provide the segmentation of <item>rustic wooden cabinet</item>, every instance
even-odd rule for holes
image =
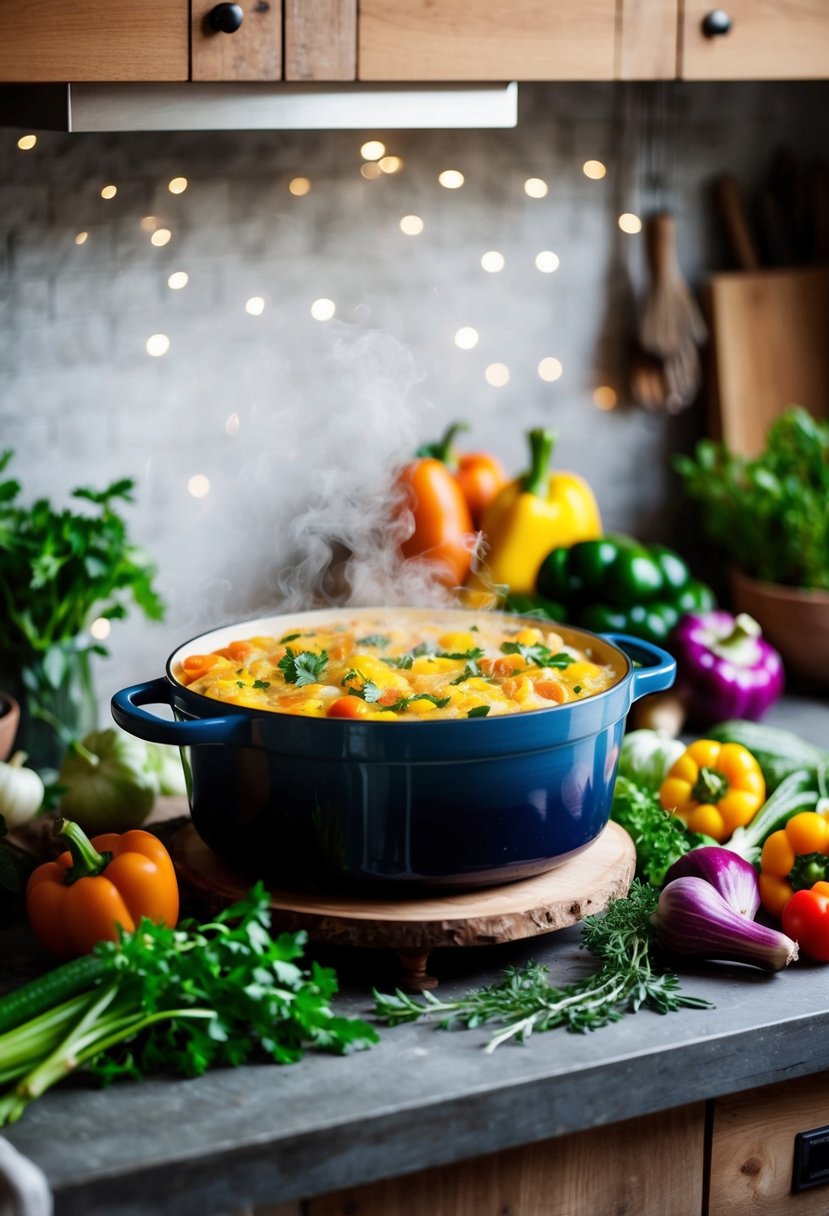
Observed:
[[[608,80],[614,77],[616,0],[514,0],[509,5],[500,0],[360,0],[358,46],[358,77],[365,81],[470,80]]]
[[[189,72],[189,0],[141,0],[141,4],[107,0],[2,0],[0,7],[0,82],[101,81],[187,81]]]
[[[724,9],[715,9],[709,0],[511,0],[315,0],[243,0],[235,5],[211,0],[144,0],[131,3],[97,0],[4,0],[0,4],[0,82],[188,81],[475,81],[824,78],[829,76],[829,0],[730,0]]]
[[[727,0],[722,10],[715,9],[709,0],[686,0],[682,9],[679,76],[688,80],[755,80],[785,78],[825,78],[829,73],[829,3],[825,0]]]

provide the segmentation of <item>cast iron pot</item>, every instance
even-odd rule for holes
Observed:
[[[263,635],[279,637],[287,628],[317,625],[364,613],[374,618],[392,610],[329,609],[245,622],[209,632],[180,646],[168,659],[165,677],[119,691],[112,699],[112,714],[119,726],[145,740],[181,747],[194,826],[207,845],[250,876],[264,876],[292,885],[330,887],[342,884],[393,885],[397,888],[483,886],[545,872],[590,844],[607,824],[625,718],[634,700],[672,685],[676,662],[664,651],[639,639],[556,626],[568,643],[615,667],[619,680],[608,690],[580,701],[517,714],[470,719],[383,722],[304,717],[227,705],[186,688],[173,675],[173,667],[188,654],[210,652],[240,638]],[[164,720],[140,707],[149,704],[171,705],[176,721]],[[469,610],[452,610],[457,629],[469,628],[477,615]],[[430,618],[428,610],[405,609],[406,616]],[[509,615],[509,625],[537,623]]]

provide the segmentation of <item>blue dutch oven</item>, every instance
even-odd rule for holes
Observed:
[[[190,690],[172,672],[185,655],[213,651],[236,639],[259,635],[279,636],[287,627],[319,625],[359,614],[352,609],[328,609],[246,622],[210,632],[188,642],[168,658],[166,676],[119,691],[112,699],[112,716],[121,727],[142,739],[181,748],[194,827],[208,846],[245,873],[299,886],[394,885],[396,889],[482,886],[523,878],[548,870],[587,847],[607,824],[625,719],[635,699],[670,687],[677,671],[673,657],[654,645],[620,634],[599,635],[556,625],[566,643],[613,667],[619,677],[607,691],[579,701],[516,714],[470,719],[384,722],[305,717],[228,705]],[[440,613],[467,629],[477,615],[467,609]],[[172,706],[174,722],[141,707],[154,704]],[[504,619],[510,625],[539,623],[511,616]],[[387,610],[362,610],[373,618]]]

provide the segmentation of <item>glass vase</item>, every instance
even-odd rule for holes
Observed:
[[[43,652],[29,652],[24,655],[0,652],[0,688],[16,698],[22,711],[14,748],[26,752],[28,766],[50,776],[59,768],[67,747],[72,740],[81,738],[97,726],[98,712],[91,665],[92,650],[88,639],[79,638],[56,644]]]

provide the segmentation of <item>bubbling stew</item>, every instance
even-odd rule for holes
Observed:
[[[595,660],[588,645],[582,651],[568,644],[554,626],[482,615],[468,628],[459,630],[456,619],[442,622],[438,612],[427,620],[398,614],[383,617],[366,615],[311,627],[307,624],[285,629],[276,636],[256,636],[237,640],[214,652],[188,655],[174,665],[173,676],[196,692],[232,705],[295,715],[378,721],[454,719],[494,716],[549,708],[592,697],[618,682],[625,670],[623,659],[616,665]]]

